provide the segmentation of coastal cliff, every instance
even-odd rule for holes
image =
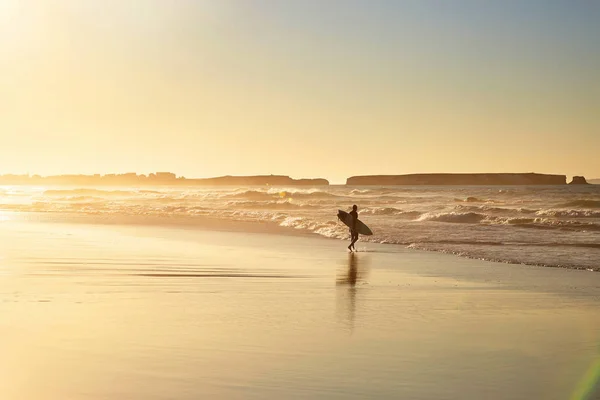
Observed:
[[[254,186],[259,185],[282,186],[318,186],[329,185],[329,182],[325,179],[318,178],[316,179],[293,179],[288,176],[276,175],[262,175],[260,176],[227,176],[203,179],[190,179],[188,180],[190,184],[199,185],[215,185],[238,186]]]
[[[0,184],[11,185],[63,185],[98,186],[192,186],[200,185],[210,186],[263,186],[267,185],[274,186],[325,186],[330,184],[326,179],[294,179],[288,176],[278,175],[238,176],[226,176],[202,179],[189,179],[182,177],[177,177],[174,173],[166,172],[158,172],[147,175],[132,173],[99,175],[59,175],[53,176],[25,175],[0,175]]]
[[[472,174],[466,173],[446,174],[440,173],[438,174],[419,174],[397,175],[384,175],[356,176],[348,178],[346,184],[356,186],[362,186],[375,185],[379,186],[400,185],[566,185],[566,175],[552,175],[532,173],[482,173]]]
[[[580,176],[573,176],[573,178],[569,185],[587,185],[588,183],[585,178],[586,177]]]

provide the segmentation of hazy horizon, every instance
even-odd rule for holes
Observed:
[[[324,177],[337,184],[354,175],[419,173],[534,172],[600,179],[600,119],[596,118],[600,103],[600,3],[581,1],[478,2],[406,1],[306,1],[288,2],[209,0],[175,2],[66,0],[56,2],[4,0],[0,5],[0,102],[3,112],[0,121],[0,173],[48,175],[168,171],[194,178],[234,175],[284,174],[296,177]]]
[[[257,176],[286,176],[295,179],[327,179],[329,183],[334,185],[341,184],[345,184],[347,179],[352,176],[348,176],[338,181],[331,179],[325,175],[315,176],[298,175],[298,176],[278,172],[250,175],[241,174],[208,176],[185,176],[174,171],[157,171],[147,172],[125,171],[126,172],[106,173],[92,173],[88,174],[80,173],[70,173],[51,175],[46,175],[34,173],[15,174],[9,173],[0,173],[0,177],[11,175],[19,175],[33,177],[37,176],[44,178],[66,176],[84,176],[88,177],[114,175],[124,175],[134,173],[139,177],[148,177],[160,173],[172,173],[178,178],[182,178],[191,180],[198,179],[206,179],[232,177]],[[515,174],[528,174],[530,173],[544,175],[566,175],[567,183],[571,181],[574,176],[563,174],[549,174],[544,172],[532,171],[507,171],[498,173]],[[424,173],[418,172],[410,172],[405,174],[368,174],[371,175],[408,175],[431,174],[463,174],[452,172]],[[600,181],[600,178],[588,177],[584,176],[588,182],[593,181]],[[480,171],[472,174],[488,174],[488,172]]]

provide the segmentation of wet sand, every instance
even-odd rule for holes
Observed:
[[[593,272],[498,264],[406,249],[392,245],[360,244],[358,254],[348,255],[343,242],[320,238],[273,234],[181,229],[170,227],[40,223],[7,220],[0,222],[0,363],[2,400],[109,399],[269,399],[294,398],[345,399],[391,398],[428,399],[599,399],[600,274]]]

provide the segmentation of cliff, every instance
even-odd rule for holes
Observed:
[[[227,176],[203,179],[192,179],[188,180],[190,184],[201,185],[212,185],[241,186],[254,186],[258,185],[285,186],[310,185],[312,186],[329,185],[329,182],[325,179],[293,179],[288,176],[274,175],[264,175],[260,176]]]
[[[500,173],[454,174],[450,174],[425,174],[391,175],[358,176],[347,178],[347,185],[362,186],[375,185],[379,186],[402,185],[566,185],[566,175],[551,175],[531,173]]]
[[[329,185],[329,181],[325,179],[321,178],[313,178],[311,179],[301,179],[293,180],[294,184],[295,185],[316,186],[325,186]]]
[[[588,183],[585,178],[586,177],[580,176],[574,176],[572,180],[569,184],[570,185],[578,185],[580,184],[587,185]]]
[[[146,175],[139,175],[135,173],[96,175],[61,175],[44,177],[37,175],[0,175],[0,185],[59,185],[82,186],[169,186],[218,185],[245,186],[263,185],[280,186],[320,186],[330,184],[326,179],[293,179],[288,176],[278,175],[248,176],[227,176],[203,179],[187,179],[183,177],[178,177],[174,174],[169,172],[159,172]]]

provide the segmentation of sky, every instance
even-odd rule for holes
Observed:
[[[296,177],[324,177],[338,183],[353,175],[434,172],[543,172],[600,178],[600,2],[584,0],[329,0],[127,0],[0,0],[0,173],[63,174],[171,171],[189,177],[282,173]]]

